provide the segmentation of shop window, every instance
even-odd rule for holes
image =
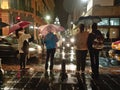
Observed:
[[[110,28],[110,38],[118,38],[119,36],[119,29],[115,28]]]
[[[109,33],[107,32],[109,32],[108,28],[100,28],[97,30],[100,30],[103,35],[105,39],[109,37]]]
[[[100,26],[108,26],[109,24],[109,18],[104,18],[100,19],[103,20],[97,24]]]
[[[110,18],[110,25],[112,26],[116,26],[120,25],[120,19],[118,18]]]

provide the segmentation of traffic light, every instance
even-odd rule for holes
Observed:
[[[19,16],[17,16],[16,19],[17,22],[20,22],[21,21],[21,17]]]

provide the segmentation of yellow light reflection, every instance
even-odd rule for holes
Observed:
[[[62,59],[65,59],[65,52],[66,51],[62,50]]]
[[[70,51],[70,61],[72,62],[74,60],[74,56],[75,54],[73,49],[71,50]]]

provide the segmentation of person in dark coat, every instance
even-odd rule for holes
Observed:
[[[97,29],[97,23],[93,23],[92,28],[92,33],[89,34],[88,39],[88,43],[87,41],[88,45],[88,49],[89,51],[91,64],[92,74],[93,77],[98,78],[99,76],[99,51],[101,51],[92,47],[94,40],[96,37],[96,36],[100,35],[103,36],[101,32],[98,30]]]

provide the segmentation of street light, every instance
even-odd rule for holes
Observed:
[[[54,24],[59,25],[60,25],[60,22],[58,17],[56,17],[54,23]]]
[[[17,16],[16,19],[16,23],[17,23],[21,21],[21,17],[19,16]]]
[[[45,18],[47,19],[45,20],[50,20],[51,17],[48,15],[47,14]]]
[[[74,40],[76,39],[72,38],[70,39],[71,43],[74,43],[76,41]]]
[[[51,16],[50,15],[46,15],[45,18],[45,19],[47,22],[48,24],[50,22],[51,18]]]

